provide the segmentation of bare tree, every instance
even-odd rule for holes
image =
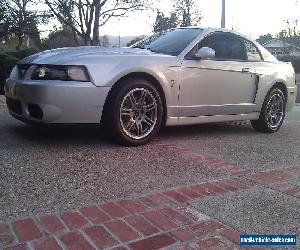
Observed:
[[[300,19],[296,18],[294,19],[288,19],[284,20],[285,24],[286,24],[286,28],[279,32],[278,37],[281,38],[293,37],[300,36],[299,25],[299,23]]]
[[[49,7],[51,11],[60,22],[64,25],[70,27],[74,35],[74,39],[77,36],[81,37],[86,45],[99,45],[99,28],[104,25],[112,18],[125,16],[128,12],[136,10],[141,10],[144,6],[144,0],[45,0],[45,2]]]
[[[202,18],[201,12],[197,9],[197,5],[195,2],[195,0],[175,0],[174,3],[175,12],[179,18],[180,24],[183,27],[185,27],[193,25],[198,25],[200,22]]]

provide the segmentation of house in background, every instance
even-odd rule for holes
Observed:
[[[14,52],[16,51],[16,47],[18,43],[18,41],[16,37],[12,36],[7,38],[6,39],[0,40],[0,52]],[[33,49],[37,49],[38,47],[34,38],[28,35],[27,34],[24,38],[23,45],[22,43],[21,50],[32,48]]]
[[[281,40],[275,38],[263,44],[263,48],[264,47],[271,53],[276,57],[290,56],[293,57],[300,57],[300,48],[296,46],[290,44]]]

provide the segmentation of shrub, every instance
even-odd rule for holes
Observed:
[[[10,55],[4,53],[0,53],[0,94],[3,94],[4,92],[4,84],[6,80],[9,76],[12,70],[15,65],[19,60],[19,59]]]
[[[41,51],[40,50],[31,48],[23,50],[20,51],[12,52],[10,52],[6,53],[13,57],[17,58],[21,60],[24,58],[37,53]]]
[[[300,59],[292,61],[292,64],[294,68],[296,73],[300,73]]]
[[[300,59],[299,57],[287,56],[283,56],[277,59],[281,60],[279,61],[287,62],[291,62],[293,66],[296,73],[300,73]]]
[[[65,29],[57,30],[51,32],[47,38],[42,41],[42,46],[41,44],[42,49],[46,50],[58,48],[67,47],[71,47],[76,46],[76,44],[73,38],[73,34],[71,30],[66,28]],[[76,38],[79,40],[82,45],[84,43],[80,37]]]
[[[3,94],[4,92],[4,84],[6,80],[9,76],[13,68],[18,61],[24,58],[39,52],[39,50],[30,48],[25,50],[13,52],[4,53],[0,53],[0,94]]]

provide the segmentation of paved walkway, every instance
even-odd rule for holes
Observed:
[[[159,141],[154,141],[155,144],[209,165],[214,168],[230,173],[230,178],[223,179],[186,186],[181,186],[174,189],[155,192],[131,199],[114,200],[106,203],[96,204],[70,211],[63,211],[57,214],[45,214],[8,221],[0,225],[0,248],[9,249],[100,249],[139,249],[143,250],[152,249],[221,249],[243,249],[238,246],[240,232],[194,209],[190,204],[213,197],[217,197],[229,193],[237,193],[259,186],[273,189],[298,199],[300,198],[300,189],[284,182],[290,178],[300,177],[300,169],[290,168],[275,170],[271,170],[255,173],[250,173],[239,166],[231,165],[220,160],[195,153],[180,147]],[[264,247],[249,247],[244,249],[268,249]]]
[[[296,80],[298,87],[298,91],[297,96],[296,103],[300,103],[300,74],[296,74]]]

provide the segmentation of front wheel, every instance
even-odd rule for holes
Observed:
[[[267,133],[271,133],[275,132],[280,129],[283,123],[285,117],[285,113],[286,99],[284,93],[278,88],[273,88],[268,94],[265,99],[260,115],[259,119],[251,121],[252,126],[258,131]]]
[[[129,146],[138,146],[146,143],[157,134],[161,126],[163,117],[163,110],[161,98],[156,88],[148,81],[141,79],[129,79],[122,82],[117,89],[115,89],[111,96],[107,107],[106,114],[108,118],[106,121],[106,128],[110,133],[112,135],[122,143]]]

